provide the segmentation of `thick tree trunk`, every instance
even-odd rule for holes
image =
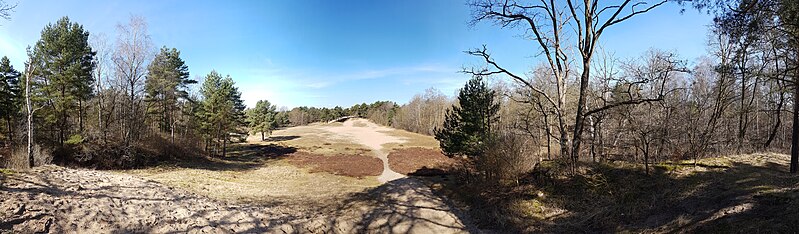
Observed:
[[[583,71],[580,79],[579,98],[578,96],[577,110],[575,120],[575,124],[573,136],[571,158],[572,156],[572,162],[574,165],[573,172],[576,172],[576,165],[579,158],[580,151],[580,147],[582,139],[581,137],[584,125],[584,117],[586,99],[585,95],[588,85],[589,78],[590,74],[590,58],[583,59]]]

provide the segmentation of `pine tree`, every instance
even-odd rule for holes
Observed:
[[[14,69],[8,58],[4,56],[0,61],[0,118],[6,119],[7,131],[7,136],[9,141],[13,142],[13,127],[11,122],[13,118],[19,111],[21,100],[21,94],[19,84],[20,76],[21,76],[20,72]]]
[[[261,134],[262,141],[266,140],[265,139],[265,134],[271,134],[271,130],[273,130],[278,124],[278,120],[276,117],[276,106],[272,105],[269,101],[265,100],[259,100],[254,108],[247,110],[247,117],[249,124],[250,130],[256,132],[260,132]]]
[[[94,58],[95,54],[88,42],[89,32],[84,30],[82,25],[70,21],[69,17],[63,17],[54,24],[49,24],[42,30],[41,38],[36,44],[31,55],[37,76],[42,78],[41,84],[31,84],[40,88],[46,103],[44,111],[45,120],[56,128],[59,134],[57,138],[62,147],[71,129],[69,119],[77,109],[79,126],[82,131],[83,123],[83,115],[84,103],[92,97],[94,78],[91,71],[95,68]]]
[[[496,95],[494,91],[490,90],[487,85],[480,76],[475,76],[459,91],[458,100],[459,105],[453,105],[452,110],[447,111],[443,129],[436,129],[435,137],[440,143],[441,148],[446,155],[451,156],[461,155],[462,156],[473,157],[481,155],[483,150],[483,143],[488,141],[492,131],[491,127],[498,119],[499,104],[495,100]]]
[[[238,129],[244,124],[244,111],[245,107],[241,98],[241,94],[235,86],[234,82],[230,76],[223,78],[216,71],[212,71],[206,78],[201,89],[203,99],[199,113],[202,124],[200,131],[206,134],[206,140],[214,143],[213,154],[217,155],[219,150],[222,151],[221,156],[225,157],[227,143],[229,142],[232,133],[239,133]]]
[[[148,104],[147,108],[147,112],[150,116],[154,116],[158,123],[159,129],[163,132],[169,132],[174,139],[174,129],[177,122],[176,118],[178,113],[180,100],[188,100],[188,85],[197,83],[198,82],[189,78],[188,67],[180,57],[180,51],[174,48],[170,49],[163,47],[148,67],[148,75],[145,84],[145,89],[146,95],[145,100]]]

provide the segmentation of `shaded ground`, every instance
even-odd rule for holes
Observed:
[[[479,191],[463,187],[449,181],[439,181],[432,184],[437,190],[464,204],[482,228],[495,228],[525,232],[642,232],[669,233],[673,232],[724,233],[790,233],[799,230],[799,176],[786,173],[789,156],[777,154],[757,154],[716,158],[702,161],[698,167],[669,164],[658,165],[652,175],[645,175],[641,165],[623,164],[618,163],[585,165],[581,175],[568,177],[559,174],[568,168],[556,162],[549,162],[518,185],[496,186],[492,189]]]
[[[407,175],[423,168],[432,169],[445,169],[455,162],[448,157],[444,155],[438,150],[416,147],[412,148],[394,149],[388,156],[389,165],[394,170],[402,174]]]

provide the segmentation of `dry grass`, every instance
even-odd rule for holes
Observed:
[[[337,137],[333,133],[317,128],[320,126],[341,125],[341,123],[332,123],[328,124],[317,124],[313,126],[300,126],[274,131],[271,137],[265,142],[260,142],[260,136],[250,136],[249,141],[254,143],[267,144],[276,142],[300,149],[300,150],[315,154],[330,155],[332,156],[341,154],[348,155],[354,155],[369,154],[370,151],[363,146],[348,140]],[[272,139],[280,139],[278,140],[270,140]]]
[[[192,192],[220,200],[233,202],[252,203],[282,203],[298,205],[308,202],[324,203],[329,200],[380,185],[374,177],[355,178],[346,176],[341,176],[323,172],[311,174],[310,169],[299,168],[283,160],[267,163],[253,170],[216,170],[168,167],[162,167],[139,170],[124,171],[124,173],[132,174],[173,186],[185,189]]]
[[[390,152],[396,149],[411,148],[415,147],[431,149],[438,150],[440,146],[438,141],[432,136],[425,135],[406,131],[398,129],[394,129],[387,131],[381,131],[391,136],[404,138],[406,142],[400,143],[391,143],[383,145],[383,149]]]

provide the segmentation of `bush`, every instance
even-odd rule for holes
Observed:
[[[482,177],[487,182],[492,182],[496,183],[506,181],[512,181],[517,182],[519,178],[533,169],[537,162],[530,145],[532,145],[529,138],[509,132],[503,131],[493,134],[483,146],[482,155],[475,158],[474,163],[475,169]]]
[[[186,152],[200,152],[194,145],[186,143],[191,139],[182,139],[176,136],[174,144],[169,137],[155,134],[143,139],[137,143],[126,145],[120,140],[110,140],[106,143],[96,139],[86,139],[71,156],[71,161],[64,163],[71,164],[75,164],[85,167],[91,167],[101,169],[127,169],[138,168],[155,165],[162,162],[194,155],[187,155]]]
[[[29,169],[29,160],[27,156],[27,150],[26,146],[22,146],[17,148],[13,150],[3,162],[3,166],[7,168],[18,169]],[[51,163],[53,158],[52,153],[38,145],[33,145],[34,166],[46,165]]]

